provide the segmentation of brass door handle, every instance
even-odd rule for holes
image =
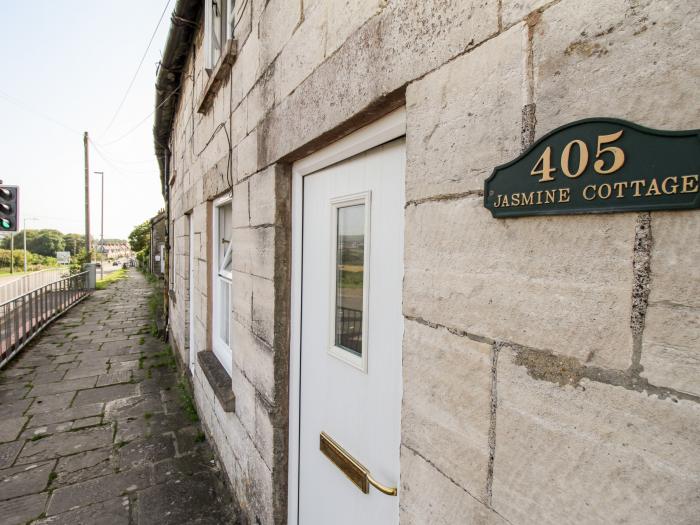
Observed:
[[[320,451],[333,463],[365,494],[369,493],[369,486],[371,485],[381,492],[390,496],[397,496],[397,488],[385,486],[372,477],[368,469],[359,462],[325,432],[321,432],[320,437]]]

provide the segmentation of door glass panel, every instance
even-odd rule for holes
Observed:
[[[337,208],[337,237],[336,256],[335,345],[349,351],[358,356],[362,356],[363,299],[364,277],[364,256],[365,204]]]

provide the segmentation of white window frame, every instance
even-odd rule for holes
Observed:
[[[212,307],[211,330],[212,350],[230,376],[232,373],[231,315],[232,293],[232,271],[222,272],[219,263],[220,248],[219,215],[219,209],[225,206],[232,206],[232,199],[229,195],[215,200],[212,207],[211,225],[212,237],[212,254],[210,266],[212,293]],[[219,335],[221,327],[219,323],[222,318],[226,319],[229,324],[229,343],[227,344]],[[228,291],[229,297],[226,303],[222,302],[220,281],[228,282]],[[221,265],[225,266],[232,257],[232,242],[227,246]],[[223,304],[228,304],[227,312],[222,312]]]
[[[211,73],[215,68],[221,57],[227,41],[233,37],[235,0],[205,0],[204,9],[205,26],[204,31],[205,65],[205,69]],[[218,30],[221,37],[217,46],[215,30]]]
[[[367,323],[369,315],[369,296],[370,276],[369,272],[371,219],[371,191],[335,198],[330,201],[331,214],[330,221],[332,230],[331,231],[330,256],[331,266],[330,277],[331,281],[330,285],[329,332],[329,343],[328,354],[356,368],[366,374],[368,359],[368,344]],[[364,214],[363,249],[364,253],[363,268],[363,301],[362,324],[362,348],[361,355],[357,355],[350,350],[336,345],[337,293],[337,247],[338,211],[343,208],[356,205],[364,205]]]

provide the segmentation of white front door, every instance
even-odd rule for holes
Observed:
[[[398,487],[400,437],[402,308],[405,140],[400,138],[303,177],[303,245],[301,276],[300,393],[299,408],[299,481],[298,520],[301,525],[379,524],[384,525],[398,523],[399,497],[384,494],[367,482],[370,478],[389,488]]]

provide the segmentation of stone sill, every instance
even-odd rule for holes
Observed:
[[[197,104],[197,112],[201,114],[206,114],[212,106],[215,96],[226,77],[230,74],[233,65],[237,55],[237,41],[234,39],[229,39],[226,43],[219,59],[216,65],[210,74],[209,79]]]
[[[232,390],[232,382],[231,378],[212,351],[205,350],[197,353],[198,362],[224,411],[227,412],[235,412],[235,396]]]

